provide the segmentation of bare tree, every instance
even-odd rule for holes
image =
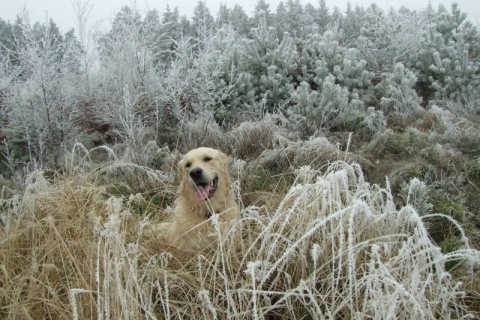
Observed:
[[[75,39],[67,35],[63,37],[52,20],[42,24],[37,23],[32,26],[30,23],[28,13],[24,10],[21,17],[21,31],[16,40],[16,57],[18,64],[11,72],[11,94],[8,99],[7,106],[8,126],[5,130],[10,142],[28,150],[27,160],[39,159],[42,165],[57,166],[60,158],[62,147],[71,129],[71,122],[77,90],[78,70],[78,54],[79,47],[74,43]]]
[[[94,5],[91,0],[72,0],[72,4],[76,19],[76,34],[82,48],[81,53],[81,68],[84,78],[85,84],[85,90],[89,96],[92,87],[91,80],[91,75],[92,69],[97,59],[94,41],[94,34],[98,26],[98,22],[91,21],[91,13],[94,7]]]

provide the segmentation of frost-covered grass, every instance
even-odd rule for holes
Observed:
[[[419,215],[412,206],[396,207],[391,189],[366,182],[360,165],[336,160],[320,170],[305,166],[296,168],[294,182],[289,190],[277,196],[280,200],[267,206],[250,206],[242,209],[241,218],[230,235],[211,252],[195,254],[176,251],[166,246],[159,235],[150,235],[149,228],[164,217],[164,210],[137,195],[123,198],[109,195],[106,188],[95,182],[95,173],[74,173],[49,181],[39,172],[30,176],[23,194],[3,194],[1,215],[4,225],[0,230],[1,275],[0,280],[0,318],[12,319],[260,319],[268,317],[282,319],[406,319],[461,318],[479,310],[471,309],[480,293],[468,286],[478,271],[480,253],[472,249],[460,226],[455,224],[461,248],[445,254],[430,239],[426,225],[431,217]],[[142,201],[149,215],[135,214],[133,208]],[[447,271],[446,264],[451,261],[460,262],[453,270]],[[171,188],[160,188],[159,193],[168,193]]]

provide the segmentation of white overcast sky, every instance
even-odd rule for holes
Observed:
[[[75,27],[75,17],[72,2],[72,0],[0,0],[0,17],[5,20],[13,23],[17,14],[18,14],[23,6],[26,7],[30,15],[31,22],[39,21],[44,23],[47,18],[52,18],[57,24],[63,33]],[[103,28],[108,28],[111,20],[123,5],[136,6],[136,8],[143,12],[147,10],[157,9],[161,14],[168,3],[171,8],[178,7],[180,15],[185,15],[191,17],[198,0],[185,0],[181,1],[169,0],[89,0],[93,5],[93,9],[91,13],[91,19],[102,23]],[[460,8],[467,13],[470,19],[475,25],[480,26],[480,0],[358,0],[350,0],[352,5],[358,4],[367,7],[374,2],[385,10],[392,7],[396,9],[402,6],[415,10],[424,9],[430,1],[435,8],[442,2],[449,10],[452,2],[459,3]],[[215,16],[221,3],[225,3],[229,8],[233,8],[236,3],[240,4],[250,17],[258,0],[237,1],[239,0],[204,0],[211,13]],[[326,0],[327,5],[331,10],[336,5],[343,11],[345,11],[347,0]],[[278,4],[282,0],[266,0],[270,5],[271,11],[275,12]],[[318,7],[319,0],[300,0],[304,5],[310,3],[316,7]]]

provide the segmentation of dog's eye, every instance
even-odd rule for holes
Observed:
[[[187,162],[185,165],[186,168],[190,168],[192,164],[191,162]]]
[[[203,162],[208,162],[212,160],[214,158],[207,156],[206,157],[205,156],[203,160],[205,161]]]

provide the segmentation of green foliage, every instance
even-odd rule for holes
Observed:
[[[413,89],[417,80],[413,72],[407,69],[401,64],[396,64],[392,72],[390,73],[383,73],[382,76],[381,81],[375,88],[376,97],[380,100],[379,104],[385,114],[400,113],[405,115],[414,114],[422,109],[420,105],[422,100],[417,95],[416,91]]]
[[[368,107],[367,112],[363,119],[361,123],[361,126],[366,129],[371,133],[380,133],[385,131],[386,130],[387,124],[384,114],[381,110],[377,110],[376,111],[374,107]]]
[[[175,57],[175,51],[177,47],[176,41],[181,38],[182,33],[180,17],[179,13],[178,8],[170,9],[168,3],[165,10],[162,14],[161,23],[161,30],[163,37],[163,44],[159,53],[161,57],[161,62],[168,63],[172,62]],[[153,35],[158,37],[158,34]]]
[[[256,192],[254,191],[265,190],[272,190],[271,186],[276,184],[275,183],[275,179],[274,181],[271,177],[273,175],[271,175],[269,170],[264,168],[259,168],[253,175],[254,177],[253,182],[250,186],[251,191]]]
[[[440,190],[432,189],[428,194],[430,201],[433,207],[433,212],[443,214],[450,216],[456,220],[460,222],[464,222],[468,211],[464,205],[462,197],[449,195],[449,194]]]
[[[414,128],[409,127],[405,132],[396,132],[389,128],[382,132],[381,131],[376,134],[370,144],[365,147],[370,152],[375,155],[381,157],[392,157],[399,158],[413,155],[417,156],[422,153],[424,148],[428,148],[430,144],[428,140],[428,136]]]
[[[384,143],[385,143],[384,149],[387,152],[394,155],[400,155],[404,152],[405,148],[406,150],[407,142],[404,136],[400,133],[395,133],[391,132],[393,133],[387,135]]]
[[[434,206],[430,201],[429,194],[432,190],[425,183],[414,177],[409,183],[404,182],[401,187],[400,196],[402,197],[405,204],[413,206],[418,213],[422,216],[429,215],[432,211]]]
[[[214,21],[213,17],[210,12],[209,8],[206,6],[206,2],[199,0],[194,8],[192,20],[193,35],[198,39],[203,37],[207,34],[214,29]]]
[[[465,21],[466,15],[461,13],[457,5],[453,5],[451,14],[441,10],[435,20],[435,24],[430,25],[421,42],[420,49],[412,56],[410,63],[418,78],[418,89],[426,101],[434,98],[439,100],[446,99],[465,101],[471,97],[478,98],[478,91],[480,87],[480,64],[477,60],[477,54],[470,49],[471,44],[477,45],[480,36],[477,29],[470,23]]]
[[[293,39],[286,35],[281,42],[279,41],[276,34],[275,28],[267,26],[266,18],[262,17],[258,28],[251,29],[252,39],[246,41],[243,56],[242,63],[240,67],[242,71],[250,75],[242,78],[251,80],[251,86],[247,82],[247,87],[252,86],[255,90],[255,98],[256,102],[265,101],[266,111],[273,111],[275,107],[281,105],[288,99],[293,88],[291,81],[291,73],[294,68],[294,46]]]
[[[322,33],[326,31],[328,27],[328,25],[332,22],[333,18],[328,7],[327,8],[326,1],[324,0],[320,0],[319,3],[319,7],[314,18],[315,19],[315,23],[318,25],[320,33]]]
[[[428,194],[428,198],[432,205],[432,210],[436,215],[429,219],[428,229],[432,238],[438,245],[443,253],[448,254],[464,248],[465,244],[461,232],[458,228],[456,221],[460,223],[465,223],[466,219],[467,210],[461,197],[451,195],[441,190],[431,189]],[[457,261],[450,261],[446,263],[446,268],[450,271],[459,266],[461,262]],[[453,221],[445,217],[453,217]]]
[[[371,87],[371,81],[374,75],[373,73],[366,70],[366,62],[358,57],[358,52],[354,49],[345,48],[340,45],[334,33],[329,31],[322,36],[317,33],[310,34],[303,43],[297,46],[298,56],[297,69],[300,71],[297,77],[298,81],[304,81],[310,84],[314,88],[322,87],[324,80],[330,75],[335,76],[335,82],[352,92],[356,92],[360,95],[366,94]]]
[[[432,135],[434,141],[443,144],[441,145],[453,146],[463,153],[467,155],[477,156],[480,155],[480,126],[477,121],[471,121],[466,118],[458,118],[453,114],[434,105],[430,110],[435,114],[436,118],[435,128],[436,133]]]
[[[250,31],[250,26],[251,22],[248,16],[243,9],[239,4],[235,4],[231,11],[229,23],[231,24],[234,29],[239,35],[243,36],[247,36]]]
[[[156,152],[151,153],[149,158],[147,161],[147,166],[154,169],[161,169],[164,165],[167,154],[157,147],[155,151]]]
[[[373,70],[377,73],[384,72],[391,72],[396,63],[406,63],[410,57],[418,51],[420,42],[426,26],[428,19],[414,11],[402,8],[397,11],[391,9],[386,15],[377,5],[373,4],[365,11],[366,19],[360,30],[361,34],[355,41],[355,47],[359,49],[363,58],[367,61],[367,65],[368,69]]]
[[[2,57],[7,57],[10,62],[15,65],[17,61],[15,54],[15,41],[14,26],[0,18],[0,52]]]
[[[359,98],[357,94],[350,94],[347,89],[335,83],[335,77],[329,75],[324,80],[320,92],[310,89],[306,82],[302,82],[297,88],[295,92],[292,94],[293,110],[297,113],[306,117],[322,128],[330,128],[335,127],[349,130],[357,127],[362,121],[366,111],[363,103]]]

